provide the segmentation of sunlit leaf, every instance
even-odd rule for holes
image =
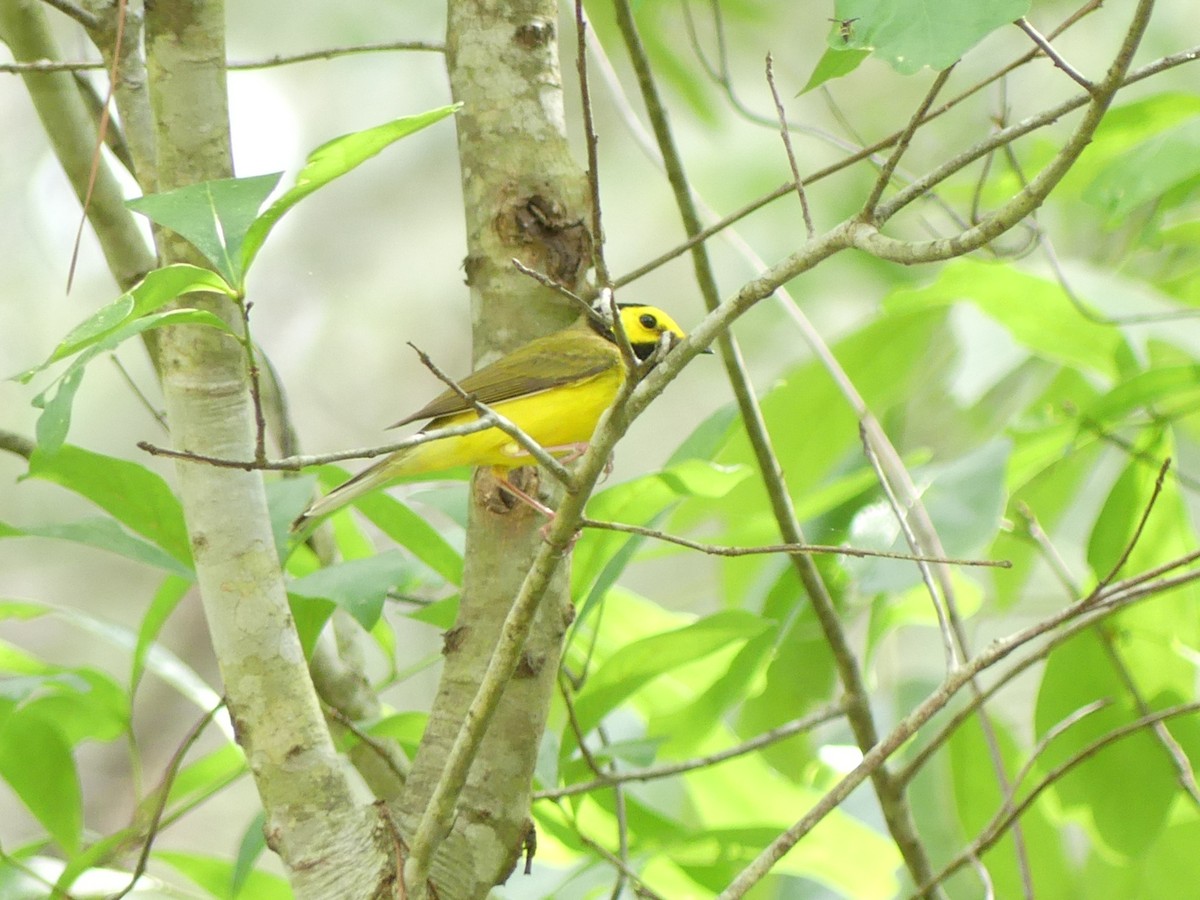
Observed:
[[[220,899],[243,897],[259,900],[292,900],[293,895],[287,882],[280,876],[260,870],[254,870],[246,875],[239,894],[231,893],[234,882],[234,864],[218,857],[163,850],[155,850],[152,857],[170,865],[212,896]]]
[[[1009,331],[1015,340],[1039,356],[1109,377],[1117,376],[1122,355],[1127,349],[1120,331],[1087,317],[1071,303],[1071,299],[1057,282],[1025,273],[1014,267],[959,259],[943,267],[937,279],[926,287],[896,291],[885,301],[887,309],[897,312],[927,308],[938,308],[964,301],[970,302]]]
[[[33,405],[45,409],[37,424],[38,446],[43,453],[56,453],[66,438],[70,420],[71,407],[85,368],[95,356],[112,349],[125,340],[148,330],[173,325],[201,325],[229,332],[229,326],[216,315],[205,310],[183,308],[153,313],[132,320],[108,333],[101,339],[82,350],[56,382],[58,388],[53,397],[46,398],[54,384],[33,398]]]
[[[709,616],[681,629],[652,636],[626,645],[616,652],[592,675],[577,702],[577,711],[582,730],[586,733],[612,708],[631,693],[664,673],[740,641],[748,640],[769,627],[769,623],[743,611],[728,611]]]
[[[461,553],[450,544],[439,530],[413,511],[408,505],[382,492],[358,499],[356,506],[364,515],[400,546],[405,547],[418,559],[453,585],[461,585],[462,580],[463,560]]]

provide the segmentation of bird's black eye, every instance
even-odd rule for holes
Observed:
[[[656,328],[659,323],[654,315],[646,313],[641,315],[639,318],[639,323],[647,329],[652,330]]]

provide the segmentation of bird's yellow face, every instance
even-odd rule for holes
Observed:
[[[651,306],[627,304],[619,307],[619,312],[624,330],[636,355],[642,360],[648,359],[654,351],[663,335],[669,335],[671,344],[687,336],[673,319],[660,309]]]

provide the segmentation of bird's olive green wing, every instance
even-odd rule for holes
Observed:
[[[534,340],[457,382],[463,390],[484,404],[493,405],[592,377],[622,363],[619,350],[614,344],[585,328],[569,328]],[[391,426],[396,427],[415,421],[442,417],[473,409],[455,392],[448,389],[421,409]]]

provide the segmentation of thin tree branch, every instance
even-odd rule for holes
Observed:
[[[69,0],[40,0],[45,4],[58,10],[86,28],[91,29],[99,26],[99,20],[94,14]]]
[[[909,521],[909,511],[902,506],[872,447],[865,425],[860,425],[860,437],[865,456],[876,475],[893,515],[909,547],[916,552],[921,546]],[[916,559],[919,572],[929,594],[938,622],[947,668],[953,670],[960,662],[960,653],[950,626],[949,615],[943,598],[939,593],[928,558]]]
[[[587,177],[589,189],[592,225],[592,260],[595,268],[597,284],[605,288],[610,284],[610,277],[603,251],[604,238],[599,187],[598,142],[593,116],[587,64],[587,23],[585,17],[583,0],[575,0],[575,15],[577,46],[577,68],[588,162]]]
[[[765,70],[768,84],[775,105],[780,127],[780,134],[801,206],[802,214],[805,225],[807,239],[812,240],[815,236],[815,230],[803,182],[791,142],[785,110],[776,85],[774,77],[772,55],[767,53]]]
[[[1014,22],[1038,47],[1053,63],[1079,85],[1089,92],[1094,91],[1094,85],[1057,53],[1048,39],[1039,32],[1024,16]]]
[[[1011,562],[1006,560],[986,560],[924,556],[888,551],[869,550],[838,545],[801,544],[780,544],[745,547],[732,547],[699,542],[647,527],[615,522],[596,520],[585,517],[579,522],[582,527],[632,534],[655,539],[711,555],[727,557],[788,553],[844,555],[859,558],[879,558],[963,566],[1002,568],[1011,568]]]
[[[115,894],[109,900],[121,900],[131,892],[146,869],[153,844],[162,822],[171,787],[182,764],[183,758],[199,738],[212,719],[226,705],[223,698],[219,703],[203,715],[188,732],[172,756],[156,793],[157,797],[147,826],[145,839],[137,862],[126,887]]]
[[[650,781],[682,774],[697,769],[707,768],[754,751],[810,730],[845,714],[845,701],[838,701],[810,714],[786,723],[729,748],[700,757],[624,772],[602,772],[597,778],[590,781],[535,792],[532,798],[556,800],[609,787],[615,784]]]
[[[1101,617],[1143,599],[1200,578],[1200,572],[1191,572],[1183,576],[1129,590],[1113,585],[1103,598],[1088,606],[1076,603],[1008,636],[996,640],[946,677],[942,684],[913,709],[885,736],[865,753],[861,762],[840,780],[799,820],[775,839],[730,883],[717,900],[734,900],[743,896],[753,885],[766,876],[777,861],[839,805],[881,765],[980,673],[1002,661],[1019,648],[1076,618],[1082,618],[1086,628]]]
[[[1102,593],[1124,566],[1139,541],[1150,515],[1162,491],[1166,474],[1171,464],[1171,460],[1168,456],[1161,464],[1151,495],[1144,508],[1132,535],[1125,545],[1122,552],[1108,573],[1100,579],[1088,596],[1082,602],[1087,604]]]
[[[31,458],[37,446],[36,442],[22,435],[0,428],[0,450],[10,452],[27,460]]]
[[[417,433],[400,441],[375,447],[353,449],[325,454],[295,455],[277,460],[266,460],[260,463],[253,460],[238,460],[160,447],[145,441],[139,441],[135,446],[151,455],[192,461],[222,468],[230,468],[248,471],[258,470],[275,471],[297,471],[308,467],[353,459],[369,459],[392,453],[435,440],[472,434],[498,426],[498,420],[490,414],[486,414],[476,421]]]
[[[926,120],[930,107],[948,80],[954,68],[954,64],[938,73],[922,101],[905,126],[899,133],[893,145],[892,150],[878,174],[873,187],[862,207],[861,217],[866,221],[874,220],[877,207],[902,157],[907,150],[917,130]]]
[[[794,191],[795,183],[786,183],[718,220],[674,247],[614,281],[614,287],[619,288],[662,266],[740,220]],[[1052,123],[1089,102],[1091,95],[1081,94],[993,136],[956,158],[952,171],[957,171],[985,154],[1022,136]],[[809,186],[878,153],[892,146],[901,134],[897,132],[805,177],[803,182]],[[1200,47],[1194,47],[1157,60],[1130,73],[1120,86],[1126,87],[1171,68],[1200,59]],[[922,125],[946,113],[971,96],[1010,72],[1038,56],[1040,51],[1034,50],[980,82],[968,88],[927,115]],[[1100,7],[1102,0],[1090,0],[1050,35],[1055,35],[1084,16]],[[928,193],[929,189],[919,180],[908,187],[917,196]]]

